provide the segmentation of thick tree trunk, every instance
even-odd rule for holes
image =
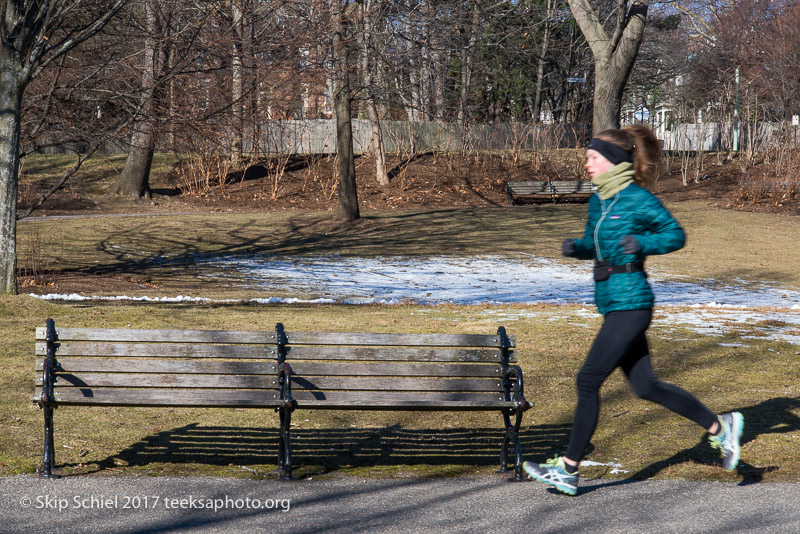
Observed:
[[[162,55],[157,48],[156,37],[160,31],[155,6],[149,0],[144,3],[145,7],[145,16],[148,34],[145,42],[141,97],[138,118],[134,123],[130,151],[126,160],[126,164],[115,185],[109,192],[113,195],[128,196],[136,198],[149,198],[151,194],[149,183],[149,177],[155,144],[155,131],[154,106],[153,99],[155,94],[157,74],[161,69]]]
[[[571,10],[593,53],[595,64],[595,86],[592,131],[594,133],[610,128],[618,128],[620,124],[620,113],[624,89],[638,53],[644,32],[649,0],[634,0],[628,10],[628,0],[617,0],[617,21],[613,35],[609,36],[587,0],[569,0]]]
[[[331,0],[332,24],[332,33],[335,79],[334,105],[337,127],[337,151],[339,180],[338,189],[338,201],[335,213],[335,219],[346,221],[352,221],[360,218],[357,195],[352,130],[352,104],[350,90],[349,75],[348,46],[345,40],[342,9],[338,0]]]
[[[595,73],[595,82],[593,102],[593,132],[597,133],[603,130],[613,128],[619,128],[623,93],[627,82],[628,74],[622,69],[616,68],[611,64],[596,64]]]
[[[0,294],[17,294],[16,267],[16,232],[19,160],[20,123],[23,90],[18,78],[20,67],[11,58],[3,57],[0,61],[0,130],[0,207],[2,211],[0,215]]]
[[[152,130],[152,125],[148,122],[139,122],[134,126],[135,130],[132,136],[131,147],[124,167],[113,189],[111,194],[139,198],[150,198],[151,192],[149,185],[149,178],[154,152],[154,134]]]

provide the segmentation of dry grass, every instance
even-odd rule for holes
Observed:
[[[661,378],[690,390],[717,412],[736,408],[745,414],[744,472],[730,474],[719,469],[700,429],[661,408],[634,398],[619,372],[604,385],[601,418],[589,460],[621,463],[631,476],[733,481],[760,477],[772,481],[799,481],[800,469],[796,454],[800,432],[800,372],[797,366],[797,347],[773,341],[753,341],[746,348],[721,345],[739,338],[709,338],[695,333],[661,332],[655,327],[650,333],[655,365]],[[278,320],[295,330],[365,330],[422,332],[492,333],[500,323],[484,307],[352,306],[241,306],[231,307],[55,304],[23,296],[0,298],[0,330],[6,342],[0,361],[3,377],[0,399],[0,475],[32,472],[41,462],[42,414],[29,400],[33,390],[33,328],[52,316],[58,325],[103,327],[271,329]],[[64,408],[55,411],[57,465],[66,473],[165,474],[204,474],[251,477],[273,476],[277,454],[277,413],[265,410],[224,409]],[[492,472],[496,467],[501,425],[499,413],[344,412],[299,411],[294,414],[298,475],[443,476]],[[574,376],[590,344],[600,319],[583,317],[576,307],[518,306],[512,309],[516,318],[503,323],[518,338],[518,355],[526,377],[527,396],[537,404],[526,416],[521,435],[526,458],[541,459],[565,447],[575,400]],[[585,476],[602,476],[605,468],[586,468]]]
[[[69,191],[86,196],[105,195],[110,187],[115,183],[116,179],[125,163],[126,154],[115,154],[111,155],[98,155],[87,160],[76,174],[72,176],[65,186]],[[28,190],[35,184],[39,184],[49,186],[55,183],[61,175],[75,163],[77,156],[68,154],[56,155],[31,154],[24,159],[21,165],[20,180],[20,192],[22,201],[31,200],[25,198]],[[152,166],[150,180],[151,184],[159,184],[172,174],[178,158],[171,154],[160,153],[155,155]]]
[[[38,231],[50,245],[51,270],[129,277],[156,286],[167,295],[202,290],[205,296],[232,296],[232,288],[208,279],[200,283],[174,266],[191,265],[199,255],[319,255],[336,254],[345,256],[438,255],[442,253],[464,256],[532,254],[560,260],[561,239],[583,235],[586,205],[566,206],[368,213],[354,225],[336,225],[328,212],[275,212],[240,214],[217,214],[23,221],[19,224],[20,240],[28,239]],[[688,282],[709,279],[758,283],[769,281],[800,289],[800,274],[793,254],[785,253],[796,248],[796,236],[800,234],[800,219],[766,214],[723,211],[698,202],[685,202],[669,206],[688,231],[688,245],[676,253],[648,259],[649,270],[683,276]]]
[[[298,212],[102,218],[20,222],[21,236],[43,235],[42,246],[52,254],[52,269],[75,274],[109,274],[148,282],[147,294],[199,294],[212,297],[257,297],[209,280],[199,281],[162,267],[156,260],[163,257],[193,261],[197,254],[364,255],[452,255],[530,254],[557,259],[562,238],[582,234],[586,206],[542,206],[529,208],[371,213],[353,226],[337,226],[326,212]],[[652,329],[651,342],[657,371],[664,380],[686,387],[716,411],[740,409],[745,415],[744,475],[722,472],[696,426],[655,406],[633,398],[619,373],[604,386],[601,418],[590,459],[600,462],[619,461],[631,476],[723,480],[754,479],[800,481],[800,385],[797,347],[778,341],[748,341],[746,347],[722,345],[746,338],[746,328],[722,337]],[[62,326],[270,330],[278,320],[295,330],[492,333],[500,323],[484,307],[354,306],[248,306],[89,304],[57,304],[21,296],[0,298],[0,329],[5,349],[0,355],[0,475],[30,472],[41,462],[42,415],[29,400],[33,389],[33,330],[51,316]],[[277,415],[271,411],[247,410],[64,408],[56,412],[56,461],[68,473],[269,475],[275,468]],[[446,476],[494,471],[500,438],[500,414],[470,413],[423,414],[411,412],[315,412],[296,413],[298,474],[350,474],[382,476]],[[721,211],[695,201],[670,206],[689,232],[689,245],[679,252],[649,260],[649,268],[697,279],[771,281],[800,288],[794,253],[800,220],[771,215]],[[599,318],[586,319],[575,307],[509,306],[520,317],[504,322],[510,333],[516,334],[529,397],[538,404],[526,416],[522,437],[526,456],[537,460],[564,448],[575,403],[574,377],[599,325]],[[586,470],[588,476],[602,476],[602,467]],[[753,332],[766,325],[752,324]]]

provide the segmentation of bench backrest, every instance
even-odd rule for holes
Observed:
[[[277,382],[276,333],[268,332],[57,328],[53,326],[52,339],[48,342],[48,327],[36,328],[36,400],[41,397],[43,382],[43,372],[49,347],[55,359],[52,371],[56,379],[52,393],[55,403],[65,405],[198,406],[260,407],[281,405]]]
[[[503,381],[503,369],[516,361],[513,349],[516,341],[502,330],[496,335],[397,334],[286,332],[281,356],[291,367],[291,395],[298,408],[400,409],[494,409],[511,406],[508,383]]]
[[[291,374],[291,395],[296,407],[387,409],[492,409],[512,407],[511,394],[513,387],[503,372],[516,362],[514,336],[508,336],[502,328],[494,335],[407,334],[286,332],[280,323],[273,332],[242,331],[165,330],[57,328],[49,321],[47,327],[36,329],[36,400],[41,400],[43,391],[58,405],[282,407],[280,370],[287,370],[281,364],[288,363]],[[45,367],[55,379],[52,392],[46,392]]]
[[[538,181],[516,182],[508,182],[507,186],[509,193],[516,196],[537,195],[554,195],[577,194],[584,194],[589,195],[593,193],[592,184],[588,181],[570,180],[572,181]]]

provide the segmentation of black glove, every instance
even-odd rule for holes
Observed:
[[[573,257],[577,255],[577,251],[575,243],[575,239],[568,238],[564,240],[562,244],[562,255],[569,257]]]
[[[635,236],[629,235],[623,237],[620,241],[620,245],[622,249],[625,254],[633,254],[637,253],[640,249],[639,244]]]

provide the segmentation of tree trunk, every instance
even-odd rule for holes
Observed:
[[[420,62],[417,56],[419,49],[415,44],[410,43],[408,48],[409,52],[409,70],[410,96],[411,100],[410,109],[408,113],[410,122],[420,122],[422,119],[422,102],[421,85],[419,64]]]
[[[595,72],[595,82],[593,102],[593,132],[598,132],[611,128],[619,128],[622,102],[623,95],[629,72],[626,73],[623,69],[617,68],[612,64],[604,64],[596,63]]]
[[[232,41],[231,88],[231,115],[232,125],[231,148],[231,160],[236,164],[242,161],[244,134],[244,99],[243,34],[243,11],[237,0],[230,2],[232,22]]]
[[[16,267],[16,231],[19,161],[19,150],[22,98],[23,89],[18,77],[21,67],[9,55],[14,54],[3,51],[3,56],[0,60],[0,139],[0,206],[2,210],[0,217],[0,294],[17,294]]]
[[[151,192],[149,185],[149,178],[154,152],[154,139],[153,126],[150,121],[140,121],[134,125],[134,132],[131,139],[131,146],[123,169],[112,191],[113,195],[125,196],[136,198],[150,198]]]
[[[434,121],[440,121],[444,120],[446,115],[445,104],[445,70],[448,63],[445,59],[444,45],[442,37],[437,30],[432,32],[431,39],[431,45],[432,49],[431,60],[433,64],[432,74],[433,78],[432,83],[432,90],[433,94],[432,98]]]
[[[121,7],[125,0],[116,0],[97,12],[89,24],[69,32],[58,32],[57,27],[74,7],[71,2],[59,2],[4,0],[0,6],[0,33],[3,37],[0,41],[0,294],[16,294],[18,289],[16,279],[16,231],[22,98],[27,84],[39,74],[46,65],[65,54],[100,30]]]
[[[459,123],[464,124],[467,119],[469,94],[472,72],[472,66],[474,58],[474,50],[477,43],[478,26],[480,21],[480,14],[477,3],[474,4],[471,23],[468,29],[469,34],[468,38],[467,45],[462,48],[461,61],[461,91],[458,118]]]
[[[335,79],[334,108],[337,126],[337,152],[339,181],[338,188],[338,201],[335,213],[335,219],[346,221],[352,221],[360,218],[357,195],[352,130],[352,107],[349,78],[348,44],[345,40],[342,8],[338,0],[330,0],[331,13],[333,52]]]
[[[540,122],[541,106],[543,87],[545,60],[548,51],[552,21],[555,10],[555,4],[556,0],[547,0],[546,9],[546,15],[544,32],[537,69],[535,96],[532,120],[537,123]]]
[[[430,29],[431,21],[429,17],[430,11],[430,3],[426,2],[422,4],[422,8],[420,13],[421,17],[418,25],[421,32],[420,58],[419,73],[420,78],[421,114],[421,121],[428,122],[432,120],[432,107],[433,103],[432,92],[432,84],[430,40]]]
[[[149,177],[155,145],[155,120],[153,116],[154,105],[153,100],[155,92],[157,75],[160,71],[160,55],[156,43],[159,27],[156,10],[152,3],[153,0],[149,0],[144,3],[147,34],[145,39],[144,60],[142,76],[142,87],[140,98],[139,118],[134,122],[130,149],[125,166],[110,194],[114,195],[127,196],[137,198],[149,198],[151,194],[149,183]]]
[[[595,64],[595,89],[593,103],[593,118],[592,129],[594,133],[610,128],[618,128],[620,124],[621,101],[624,89],[638,53],[644,32],[649,0],[634,0],[628,11],[627,0],[618,0],[616,25],[613,36],[609,36],[587,0],[569,0],[571,10],[593,53]]]
[[[381,0],[377,1],[378,6],[369,1],[365,2],[362,7],[363,23],[363,30],[361,34],[361,70],[363,83],[366,89],[366,110],[370,125],[370,141],[376,165],[376,180],[379,185],[389,185],[389,178],[386,171],[384,146],[379,116],[375,99],[375,79],[370,59],[370,51],[375,18],[373,13],[379,10]]]

